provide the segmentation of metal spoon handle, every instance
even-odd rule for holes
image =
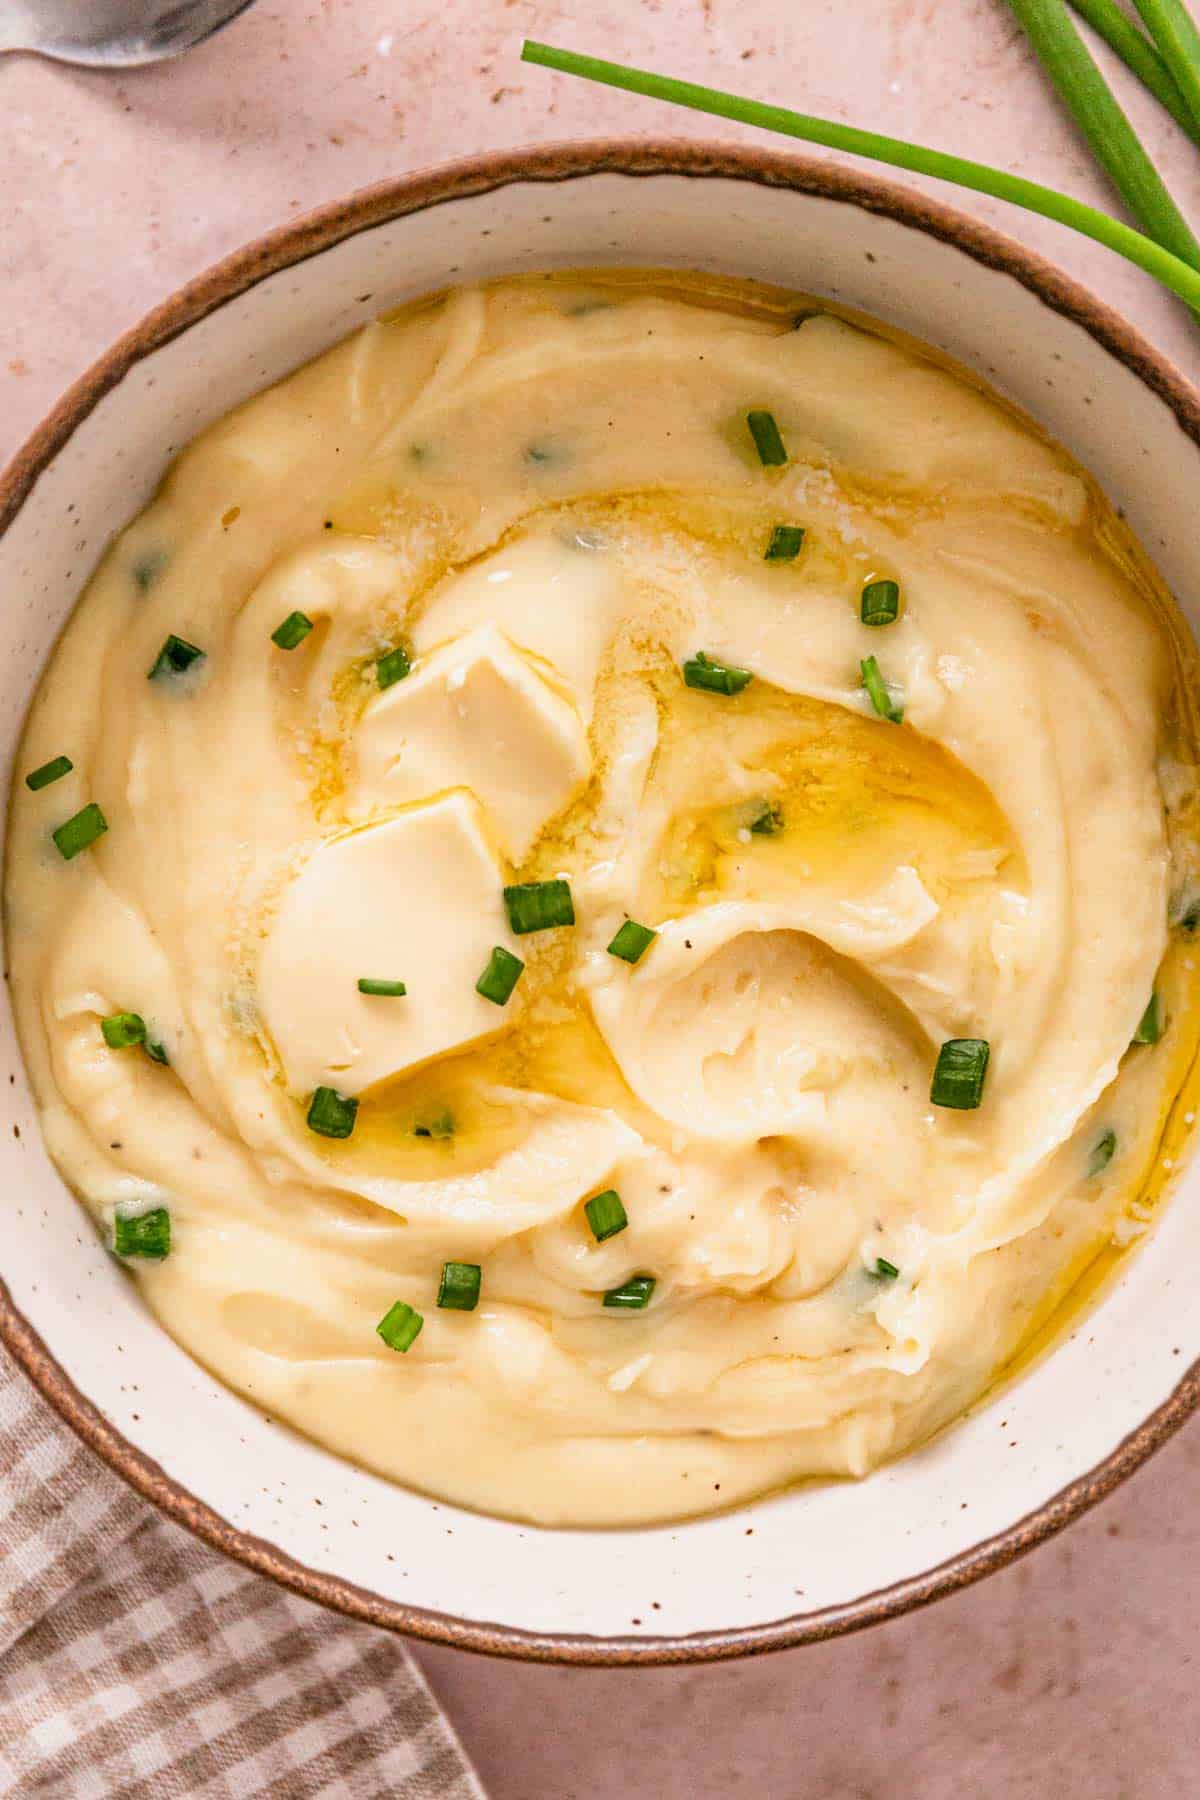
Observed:
[[[134,67],[176,56],[202,41],[249,7],[254,0],[39,0],[35,7],[24,0],[6,0],[0,26],[0,54],[25,51],[63,62],[93,67]]]

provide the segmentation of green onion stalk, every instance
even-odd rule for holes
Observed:
[[[833,149],[948,182],[1012,203],[1077,231],[1131,261],[1195,309],[1200,307],[1200,273],[1174,252],[1096,208],[1050,188],[981,163],[866,130],[666,76],[527,40],[522,51],[522,61]]]
[[[1170,114],[1183,131],[1200,145],[1200,127],[1194,119],[1166,62],[1154,46],[1113,0],[1071,0],[1072,7],[1108,45]]]

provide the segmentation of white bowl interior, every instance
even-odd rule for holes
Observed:
[[[164,1336],[80,1213],[43,1152],[6,1001],[0,1038],[15,1083],[3,1086],[9,1116],[0,1136],[7,1213],[0,1267],[16,1302],[79,1388],[127,1439],[234,1526],[270,1541],[299,1562],[409,1606],[530,1631],[649,1637],[737,1629],[850,1602],[930,1569],[1011,1525],[1103,1459],[1171,1392],[1200,1346],[1191,1270],[1200,1262],[1200,1172],[1189,1170],[1159,1226],[1094,1312],[1013,1388],[926,1449],[860,1483],[810,1488],[688,1525],[607,1533],[537,1531],[463,1512],[380,1481],[307,1443],[225,1390]],[[852,303],[942,347],[992,380],[1067,444],[1125,511],[1194,620],[1200,585],[1200,538],[1193,527],[1200,457],[1165,402],[1083,330],[1010,277],[919,230],[851,204],[730,179],[592,174],[557,183],[525,181],[376,226],[262,282],[138,364],[75,431],[0,544],[3,761],[10,762],[26,701],[52,642],[110,534],[146,502],[175,450],[214,418],[383,309],[449,281],[552,266],[627,264],[695,266],[760,277]]]

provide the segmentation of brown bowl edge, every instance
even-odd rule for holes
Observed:
[[[1048,307],[1077,323],[1169,406],[1183,432],[1200,447],[1200,392],[1124,318],[1050,263],[1002,233],[900,184],[808,156],[676,140],[602,140],[482,155],[373,185],[266,234],[191,281],[127,332],[69,389],[0,475],[0,535],[8,528],[39,477],[102,398],[141,360],[262,280],[371,227],[438,205],[482,194],[519,182],[559,182],[587,175],[718,177],[780,187],[860,207],[924,232],[1018,281]],[[68,1377],[0,1280],[0,1340],[51,1405],[86,1444],[142,1496],[205,1542],[299,1595],[369,1624],[451,1647],[531,1661],[600,1666],[662,1665],[716,1661],[819,1642],[894,1618],[962,1589],[1029,1552],[1112,1492],[1182,1425],[1200,1402],[1200,1359],[1189,1367],[1170,1396],[1097,1465],[1009,1527],[919,1575],[840,1605],[747,1627],[678,1636],[628,1637],[528,1631],[409,1606],[301,1564],[266,1540],[237,1528],[193,1495],[118,1432]]]

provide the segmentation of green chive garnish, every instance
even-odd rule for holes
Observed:
[[[1200,120],[1200,34],[1183,0],[1134,0],[1139,14],[1186,103],[1194,127]],[[1156,232],[1162,242],[1168,241]]]
[[[1200,144],[1200,130],[1164,61],[1148,40],[1121,10],[1116,0],[1071,0],[1072,8],[1090,24],[1169,112],[1180,126],[1196,143]]]
[[[65,755],[60,755],[41,765],[25,776],[26,787],[32,791],[37,791],[57,781],[71,771],[74,766],[70,758]]]
[[[940,1048],[932,1080],[930,1098],[934,1105],[961,1110],[976,1109],[980,1104],[990,1053],[990,1045],[986,1040],[958,1039],[945,1042]]]
[[[861,661],[860,666],[863,685],[875,711],[879,716],[891,722],[899,723],[903,720],[904,704],[895,700],[884,681],[876,658],[872,656]]]
[[[748,822],[748,830],[755,835],[771,836],[780,834],[784,827],[784,817],[782,808],[779,804],[765,800],[757,804],[756,809]]]
[[[396,1301],[380,1321],[376,1328],[378,1334],[391,1349],[400,1352],[407,1352],[418,1336],[423,1326],[423,1316],[404,1301]]]
[[[1133,128],[1072,23],[1062,0],[1010,0],[1011,6],[1061,97],[1127,206],[1149,234],[1172,253],[1195,266],[1200,259],[1200,249]],[[1157,36],[1150,15],[1164,0],[1136,0],[1153,36]],[[1158,46],[1169,63],[1166,44],[1160,40]],[[1179,6],[1179,0],[1166,0],[1168,5]]]
[[[628,1224],[627,1214],[616,1190],[608,1190],[586,1201],[584,1211],[596,1242],[602,1242],[626,1229]]]
[[[453,1115],[448,1111],[444,1111],[427,1122],[415,1126],[413,1135],[417,1137],[443,1141],[452,1137],[455,1129]]]
[[[884,626],[895,622],[899,613],[900,590],[897,582],[887,579],[872,581],[864,586],[861,593],[860,616],[863,624],[869,626]]]
[[[148,672],[148,679],[157,679],[186,672],[195,662],[204,659],[205,651],[171,633],[166,639],[154,663]]]
[[[446,1261],[442,1268],[437,1301],[438,1308],[467,1311],[474,1310],[478,1303],[481,1283],[481,1266],[455,1261]]]
[[[365,995],[385,997],[403,997],[407,994],[406,984],[401,981],[359,978],[357,982],[358,991]]]
[[[1149,1045],[1159,1042],[1165,1027],[1165,1018],[1161,998],[1157,991],[1153,991],[1132,1040],[1134,1045]]]
[[[167,1209],[158,1207],[139,1214],[131,1215],[116,1213],[113,1222],[113,1251],[118,1256],[161,1260],[169,1254],[171,1243],[170,1215]]]
[[[1087,1168],[1088,1177],[1097,1176],[1110,1162],[1115,1152],[1117,1141],[1115,1132],[1110,1128],[1097,1139],[1090,1153]]]
[[[787,464],[788,456],[777,423],[772,413],[764,410],[752,410],[746,416],[746,422],[762,466],[781,466]]]
[[[402,646],[397,646],[379,658],[376,664],[377,683],[380,689],[385,689],[408,676],[411,671],[411,659],[406,649]]]
[[[870,1274],[878,1279],[892,1280],[898,1278],[900,1272],[899,1267],[886,1258],[877,1257],[873,1268],[869,1270]]]
[[[98,804],[91,802],[52,832],[53,840],[64,860],[70,860],[97,840],[108,828],[107,822]]]
[[[495,946],[491,951],[488,962],[476,985],[476,991],[484,998],[500,1006],[505,1005],[511,997],[525,966],[523,961],[502,946]]]
[[[805,528],[791,525],[775,525],[763,558],[769,562],[794,560],[801,550],[805,536]]]
[[[546,929],[575,925],[575,916],[569,884],[564,878],[503,887],[503,897],[511,928],[516,936]]]
[[[628,918],[620,927],[607,947],[607,953],[630,964],[636,964],[656,937],[656,931]]]
[[[132,1012],[121,1012],[105,1017],[101,1022],[101,1030],[105,1042],[110,1049],[121,1050],[140,1045],[151,1059],[161,1065],[169,1066],[169,1057],[162,1042],[149,1036],[145,1022],[141,1016]]]
[[[144,1043],[147,1035],[145,1022],[141,1016],[132,1012],[119,1012],[101,1019],[101,1030],[105,1042],[111,1049],[122,1049]]]
[[[290,651],[295,648],[313,629],[313,621],[301,611],[295,609],[276,628],[271,635],[272,640],[279,648]]]
[[[357,1099],[345,1096],[329,1086],[317,1086],[311,1097],[306,1119],[309,1129],[322,1136],[337,1139],[348,1139],[353,1132],[359,1103]]]
[[[615,1288],[607,1291],[602,1298],[604,1307],[632,1310],[642,1310],[647,1306],[656,1286],[656,1278],[646,1275],[637,1275]]]
[[[682,669],[685,684],[689,687],[732,696],[741,693],[753,678],[750,671],[721,663],[701,651],[695,657],[684,662]]]
[[[987,165],[863,129],[654,73],[526,40],[522,50],[522,60],[640,94],[857,155],[995,196],[1065,225],[1101,243],[1141,267],[1195,308],[1200,307],[1200,275],[1189,263],[1100,210],[1040,184]],[[1097,0],[1090,0],[1090,11],[1096,11]]]

